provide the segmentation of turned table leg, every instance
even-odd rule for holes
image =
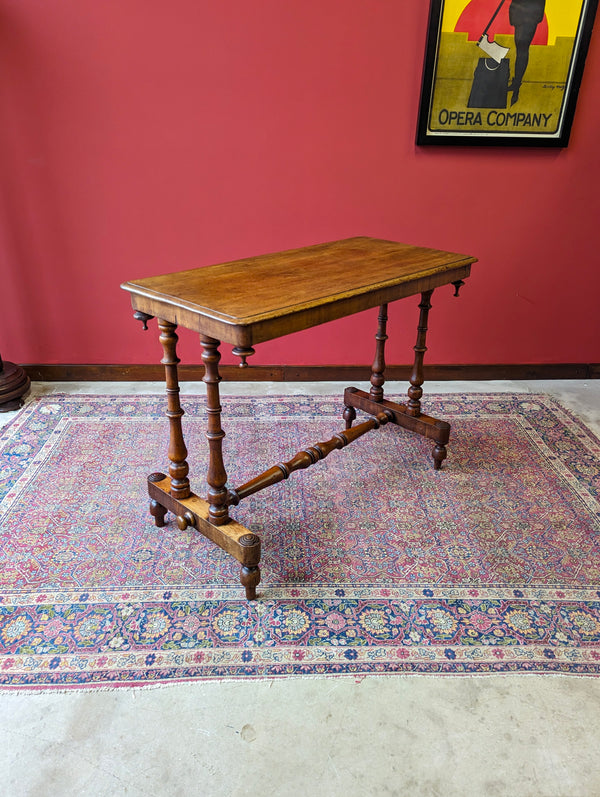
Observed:
[[[380,306],[378,318],[378,328],[375,336],[376,342],[376,351],[374,360],[372,366],[370,397],[373,401],[382,402],[384,393],[383,386],[385,382],[385,343],[388,338],[386,331],[386,327],[388,318],[387,313],[388,305],[384,304]]]
[[[203,348],[202,359],[205,365],[205,373],[203,380],[207,387],[207,396],[206,403],[208,418],[207,436],[209,447],[209,461],[207,477],[209,510],[208,521],[218,527],[229,523],[227,479],[227,475],[223,460],[222,443],[225,433],[221,426],[221,410],[219,390],[220,377],[218,367],[221,356],[219,350],[220,341],[206,336],[201,336],[201,343]],[[256,588],[260,581],[260,569],[257,565],[241,565],[240,580],[245,589],[247,601],[256,599]],[[260,549],[260,540],[256,535],[249,533],[239,538],[239,544],[245,549]]]
[[[221,426],[221,411],[219,389],[220,378],[218,366],[221,356],[219,350],[220,341],[203,336],[201,342],[203,348],[202,359],[205,365],[205,373],[203,380],[207,387],[206,407],[208,418],[208,428],[206,434],[209,446],[209,460],[207,478],[208,486],[209,520],[215,525],[225,525],[229,520],[226,483],[228,479],[224,464],[222,450],[222,440],[226,436]]]
[[[167,400],[168,404],[167,415],[170,425],[170,432],[168,456],[170,460],[169,473],[171,481],[171,495],[178,499],[187,499],[190,495],[190,483],[188,477],[187,449],[184,442],[181,419],[184,414],[180,404],[177,366],[179,362],[176,352],[178,337],[175,332],[177,326],[162,319],[158,319],[158,325],[161,333],[159,339],[163,348],[164,356],[161,361],[165,368]]]
[[[408,391],[408,401],[406,407],[407,416],[421,417],[421,398],[423,394],[422,385],[424,381],[423,363],[425,352],[427,351],[426,338],[428,327],[428,318],[431,307],[431,298],[433,290],[422,292],[419,306],[420,312],[417,334],[417,339],[414,348],[415,355],[413,369],[410,379],[410,387]],[[432,453],[435,470],[440,470],[443,461],[447,456],[446,445],[437,440]]]
[[[371,386],[369,396],[371,400],[379,403],[383,402],[384,394],[383,386],[385,382],[385,343],[388,338],[386,331],[386,327],[388,318],[387,313],[388,305],[384,304],[379,307],[378,322],[378,328],[375,336],[376,342],[376,348],[374,360],[371,367]],[[346,430],[350,429],[354,420],[356,419],[356,411],[353,405],[346,405],[343,414],[346,425]]]
[[[431,305],[430,299],[433,291],[426,291],[421,294],[421,301],[419,305],[420,313],[417,335],[417,339],[414,348],[415,355],[413,369],[410,379],[411,386],[408,391],[407,414],[414,417],[418,417],[421,413],[421,407],[420,400],[423,394],[422,385],[424,380],[423,367],[424,354],[427,350],[426,343],[428,316]]]

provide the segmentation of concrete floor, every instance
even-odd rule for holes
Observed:
[[[466,797],[599,797],[600,788],[600,679],[559,676],[508,675],[442,678],[421,675],[354,678],[322,678],[190,684],[151,689],[68,693],[0,694],[0,794],[9,797],[111,797],[119,795],[168,797],[262,795],[312,795],[357,797],[387,795]],[[558,398],[600,436],[600,382],[547,382],[427,383],[427,392],[546,392]],[[32,394],[55,392],[104,393],[163,392],[160,384],[94,383],[34,384]],[[311,384],[222,384],[223,394],[340,393],[345,385],[326,383]],[[197,393],[203,385],[183,384],[183,393]],[[405,388],[393,383],[386,385],[390,393],[401,393]],[[9,418],[0,414],[0,424]]]

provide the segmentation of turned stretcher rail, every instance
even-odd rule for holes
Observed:
[[[307,468],[328,456],[334,450],[341,449],[368,432],[386,424],[394,418],[390,410],[384,410],[368,420],[351,428],[335,434],[330,440],[318,443],[299,452],[290,460],[273,466],[239,487],[228,491],[228,505],[237,506],[241,500],[289,477],[294,471]]]

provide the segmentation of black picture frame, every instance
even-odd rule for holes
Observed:
[[[416,141],[417,145],[459,145],[564,147],[568,145],[577,99],[598,4],[598,0],[563,0],[563,6],[558,7],[555,0],[431,0]],[[519,80],[516,73],[518,48],[519,54]],[[551,8],[555,19],[548,20]]]

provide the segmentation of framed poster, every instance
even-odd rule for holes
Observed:
[[[598,0],[431,0],[417,136],[417,144],[517,145],[565,147],[568,141]]]

